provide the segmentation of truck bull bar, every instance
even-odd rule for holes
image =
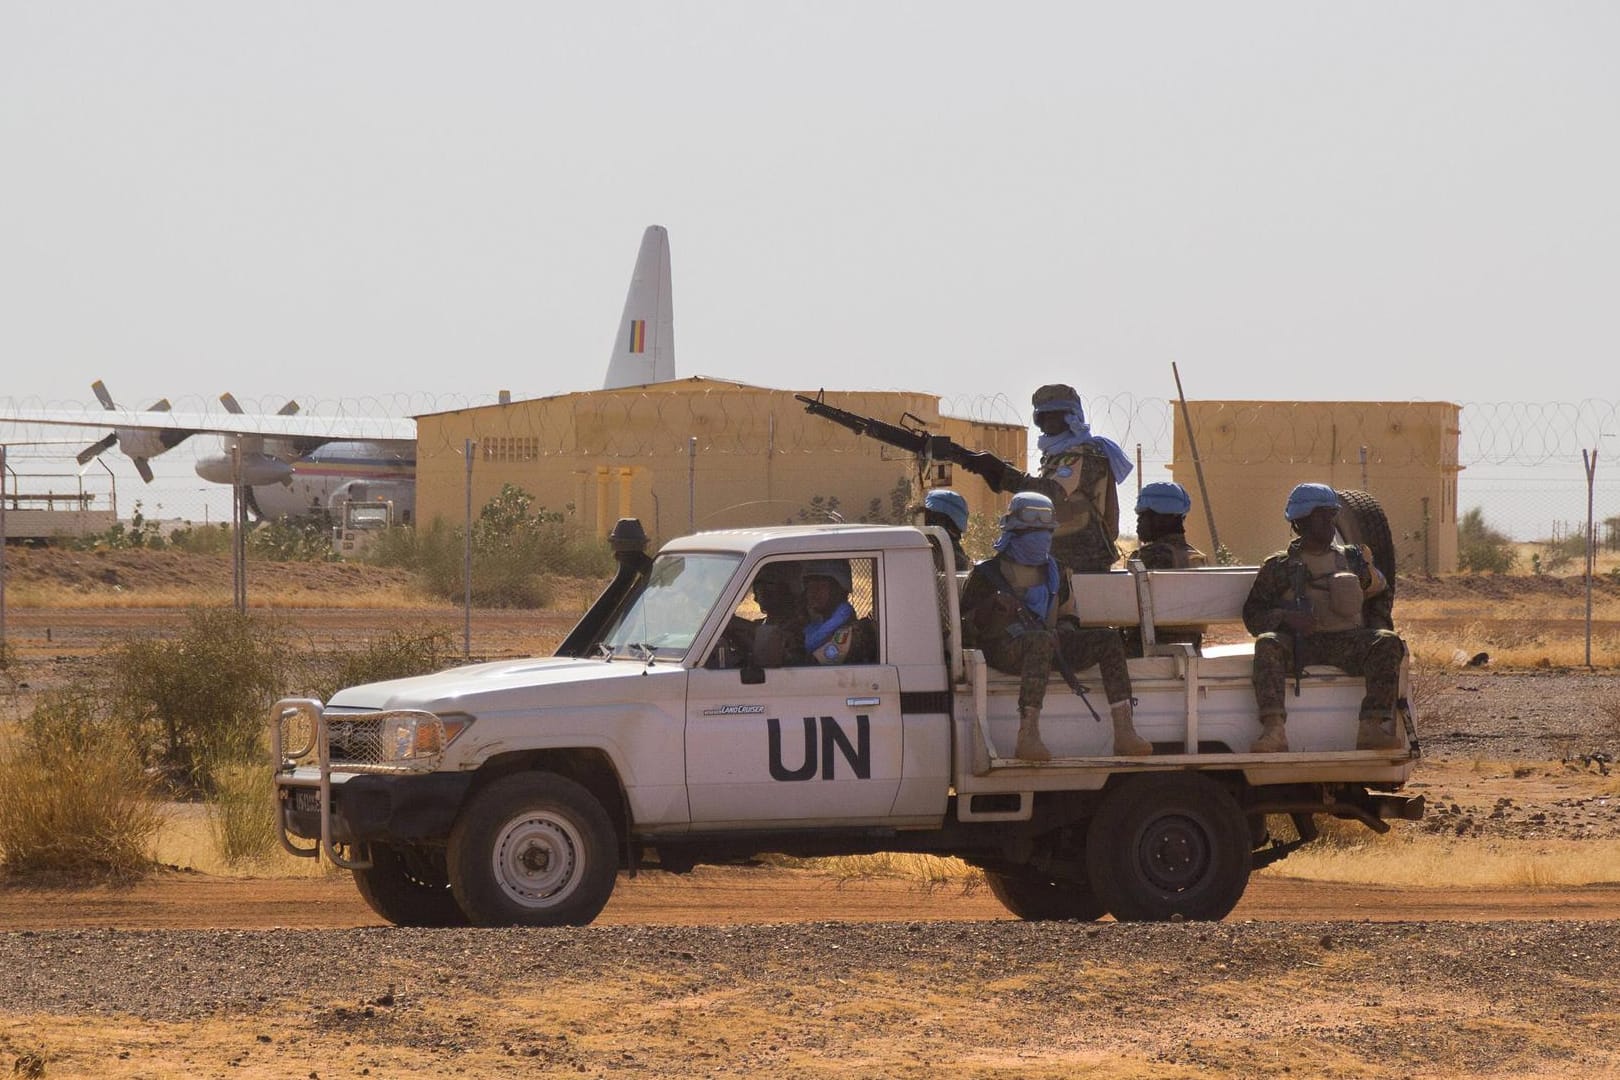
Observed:
[[[369,858],[351,858],[340,853],[333,836],[332,728],[342,725],[345,754],[339,772],[357,774],[408,775],[433,772],[439,767],[447,740],[443,720],[426,710],[403,709],[337,713],[329,716],[323,702],[313,698],[284,698],[271,707],[269,741],[273,767],[280,796],[276,810],[276,836],[282,848],[298,858],[316,858],[323,853],[335,865],[344,869],[369,869],[372,864]],[[301,765],[314,765],[317,775],[319,842],[315,848],[297,846],[287,828],[287,791],[310,787],[309,783],[284,783],[279,779],[294,772]]]

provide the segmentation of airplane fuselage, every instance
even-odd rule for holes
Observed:
[[[302,455],[287,439],[241,439],[241,469],[243,481],[253,489],[254,502],[263,518],[298,517],[340,512],[342,503],[351,500],[384,499],[395,503],[397,520],[408,524],[414,516],[415,442],[404,440],[347,441],[327,442]],[[231,483],[237,466],[228,446],[219,454],[199,459],[196,469],[199,476],[218,483]]]

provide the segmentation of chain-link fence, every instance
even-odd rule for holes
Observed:
[[[1387,447],[1376,448],[1371,489],[1377,495],[1376,470],[1405,465],[1457,468],[1458,518],[1475,510],[1483,522],[1514,541],[1568,544],[1584,536],[1589,491],[1582,450],[1598,454],[1591,499],[1600,544],[1620,544],[1620,473],[1619,402],[1591,400],[1579,402],[1486,402],[1462,404],[1453,460],[1395,461]],[[637,458],[756,457],[767,470],[771,461],[826,457],[824,495],[836,497],[840,463],[833,450],[841,431],[833,425],[781,427],[758,402],[728,392],[732,384],[710,383],[701,393],[725,399],[698,424],[692,394],[618,392],[574,395],[564,418],[556,410],[501,410],[509,429],[490,436],[536,460],[576,456],[586,439],[595,457],[628,462]],[[11,424],[0,435],[7,448],[7,493],[14,511],[75,506],[130,521],[136,514],[163,527],[214,526],[230,519],[230,489],[201,480],[193,469],[199,457],[218,452],[218,439],[198,435],[151,461],[154,479],[144,483],[124,456],[111,448],[81,468],[73,455],[95,441],[95,428],[73,440],[56,427]],[[1236,458],[1214,426],[1196,432],[1201,453],[1230,467],[1261,463],[1299,463],[1302,480],[1321,460],[1353,461],[1353,449],[1340,445],[1346,416],[1358,409],[1374,411],[1384,427],[1399,426],[1403,409],[1421,409],[1428,403],[1339,404],[1336,422],[1325,422],[1317,403],[1229,402],[1236,429],[1271,433],[1266,441],[1247,440]],[[1128,485],[1164,478],[1177,446],[1178,407],[1167,399],[1124,395],[1085,400],[1093,430],[1118,440],[1144,466]],[[305,399],[303,416],[420,416],[496,404],[495,399],[458,395],[402,394],[337,400]],[[1020,426],[1028,420],[1021,394],[939,399],[938,415]],[[14,400],[9,408],[77,411],[92,426],[101,405],[92,401]],[[241,401],[249,412],[274,412],[285,403],[281,398]],[[219,411],[217,403],[178,399],[176,410]],[[439,451],[461,452],[460,447],[418,445],[418,459]],[[771,521],[792,519],[795,509],[772,505]],[[1350,475],[1340,486],[1359,486]],[[1423,453],[1406,445],[1398,453]],[[682,436],[666,447],[671,432]],[[965,475],[957,483],[978,484]]]

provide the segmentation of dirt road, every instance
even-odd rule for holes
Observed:
[[[974,921],[1011,918],[987,889],[928,888],[911,881],[887,878],[839,880],[814,872],[771,868],[746,869],[702,867],[684,877],[654,872],[622,880],[597,925],[626,926],[644,925],[730,926],[806,922]],[[81,928],[231,930],[350,928],[387,925],[363,904],[346,873],[322,878],[229,879],[188,873],[166,873],[127,887],[100,886],[81,890],[0,887],[0,932]],[[1491,922],[1528,919],[1620,920],[1620,885],[1538,889],[1396,889],[1256,876],[1231,919],[1282,922],[1346,920]]]

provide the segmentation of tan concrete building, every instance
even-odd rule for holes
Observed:
[[[510,483],[533,494],[538,504],[555,511],[570,507],[576,520],[603,536],[620,517],[638,517],[657,542],[689,531],[805,520],[885,520],[921,497],[915,457],[806,413],[792,392],[696,376],[641,386],[576,393],[418,416],[417,519],[458,523],[464,518],[469,474],[464,450],[469,439],[474,446],[470,476],[474,513]],[[898,425],[908,413],[929,431],[1022,465],[1028,455],[1026,427],[940,416],[937,395],[903,392],[827,392],[828,404]],[[995,517],[1003,502],[974,475],[953,475],[949,465],[937,465],[922,486],[956,486],[974,513]]]
[[[1400,573],[1446,573],[1457,567],[1457,480],[1461,406],[1443,402],[1336,402],[1194,401],[1187,406],[1219,539],[1244,564],[1254,563],[1285,546],[1292,534],[1282,512],[1289,492],[1296,483],[1312,481],[1368,491],[1378,499],[1389,518]],[[1194,508],[1188,519],[1190,542],[1203,550],[1214,551],[1185,424],[1178,410],[1171,473],[1193,496]]]

